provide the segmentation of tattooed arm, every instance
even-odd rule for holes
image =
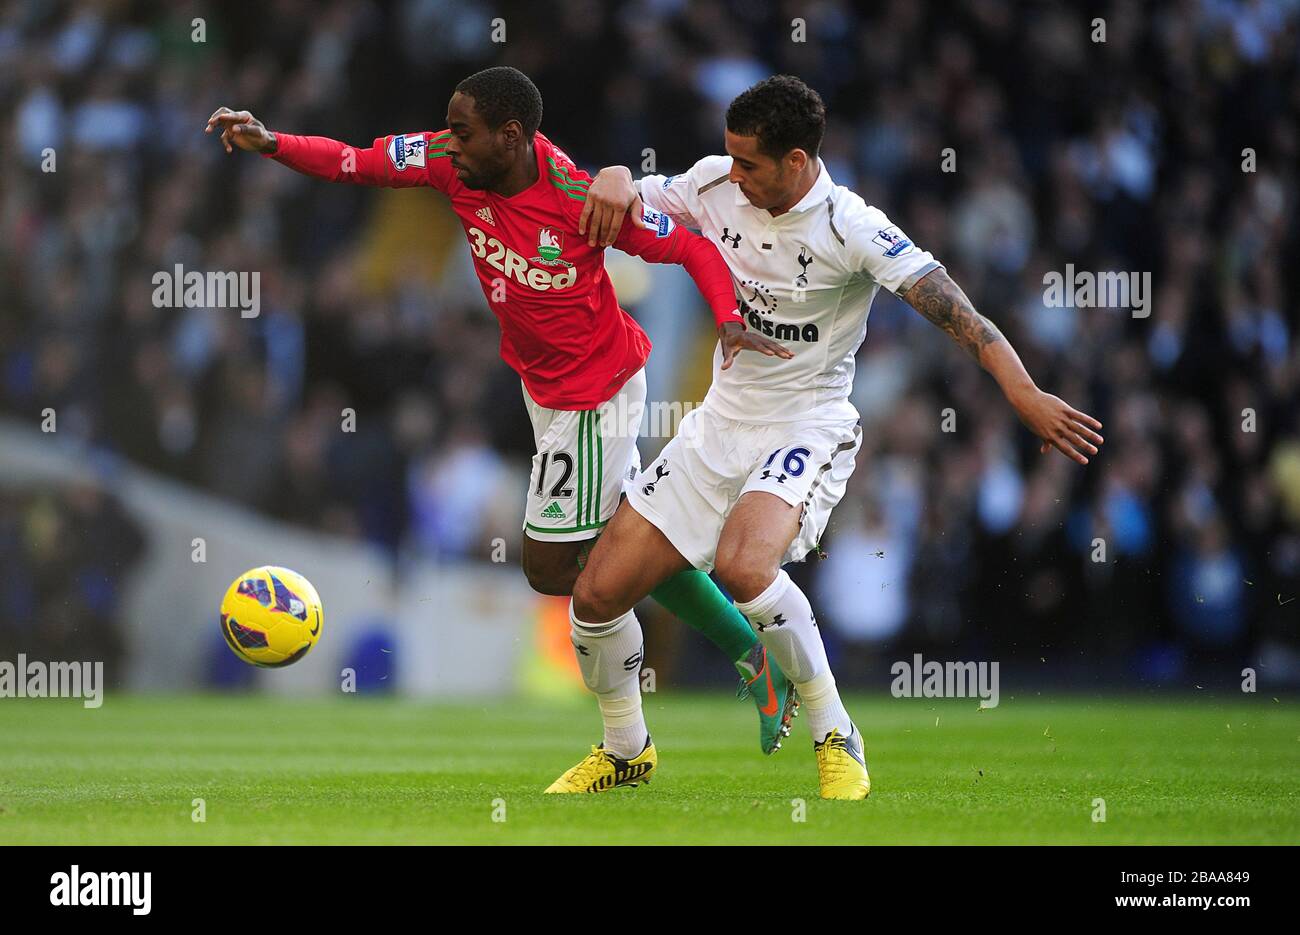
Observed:
[[[1006,340],[995,325],[977,311],[960,287],[950,278],[945,269],[940,267],[933,270],[913,285],[902,297],[930,322],[945,331],[968,353],[988,369],[988,364],[983,356],[985,348]],[[1032,386],[1032,381],[1012,350],[1016,375],[1022,384]]]
[[[1092,417],[1071,407],[1059,398],[1038,389],[1014,349],[994,324],[976,310],[961,289],[940,266],[924,276],[901,296],[930,322],[944,331],[994,377],[1022,421],[1043,443],[1040,450],[1045,453],[1054,447],[1080,464],[1089,463],[1085,453],[1095,455],[1104,438],[1093,429],[1102,429],[1101,423]]]

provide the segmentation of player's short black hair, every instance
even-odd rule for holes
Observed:
[[[464,79],[456,86],[456,90],[474,99],[476,108],[489,128],[495,129],[512,119],[518,120],[527,139],[531,140],[540,126],[543,110],[542,96],[534,83],[522,72],[512,67],[502,66],[484,69]]]
[[[826,121],[824,102],[817,92],[797,77],[786,75],[777,75],[761,81],[744,91],[731,102],[726,113],[726,128],[737,135],[757,137],[760,152],[779,160],[796,147],[802,149],[812,158],[817,158],[824,134]]]

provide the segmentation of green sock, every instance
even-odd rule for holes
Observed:
[[[750,656],[758,642],[757,637],[747,620],[726,598],[706,573],[695,569],[688,569],[677,574],[660,584],[651,594],[654,599],[718,646],[743,676],[750,667]]]

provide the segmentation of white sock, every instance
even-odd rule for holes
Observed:
[[[642,753],[649,733],[643,718],[639,682],[634,680],[630,690],[632,694],[616,697],[601,694],[598,699],[604,725],[604,748],[616,756],[626,759],[632,759]]]
[[[620,758],[631,759],[642,753],[649,732],[643,719],[639,677],[643,655],[643,638],[639,621],[631,610],[615,620],[605,623],[586,623],[576,618],[570,601],[571,638],[585,684],[597,697],[604,725],[604,748]]]
[[[794,684],[802,700],[802,710],[808,717],[809,726],[815,740],[820,741],[833,729],[839,729],[846,738],[851,734],[852,723],[839,697],[820,634],[809,601],[784,570],[780,570],[772,583],[754,600],[735,605],[754,627],[761,642]]]
[[[816,741],[822,741],[834,729],[838,729],[845,738],[851,737],[853,726],[851,720],[838,694],[833,673],[828,669],[808,682],[795,684],[802,700],[801,709],[806,712],[810,731]]]

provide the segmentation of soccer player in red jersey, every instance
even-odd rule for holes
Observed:
[[[514,68],[497,67],[479,72],[460,82],[447,107],[447,129],[382,136],[366,148],[354,148],[336,140],[270,131],[248,112],[221,107],[209,119],[205,133],[219,132],[224,147],[260,153],[305,174],[330,181],[389,187],[433,186],[447,196],[466,233],[480,283],[502,330],[501,356],[521,377],[537,445],[526,508],[523,566],[532,588],[544,594],[568,595],[593,541],[617,507],[625,485],[641,468],[635,442],[646,393],[643,369],[651,344],[640,326],[620,308],[603,264],[603,249],[579,234],[579,221],[590,177],[539,131],[543,101],[532,81]],[[664,582],[652,596],[723,649],[746,683],[759,711],[761,748],[768,754],[778,748],[797,700],[787,679],[767,656],[751,627],[704,573],[690,569]],[[640,625],[599,633],[573,620],[572,636],[587,685],[598,695],[605,727],[602,750],[616,773],[640,775],[656,755],[642,719],[639,679],[643,653]],[[744,328],[727,266],[711,243],[654,211],[644,212],[641,226],[625,225],[613,246],[651,262],[682,264],[710,305],[728,358],[744,350],[789,358],[783,345]],[[595,658],[614,651],[624,660],[619,679],[601,674]]]

